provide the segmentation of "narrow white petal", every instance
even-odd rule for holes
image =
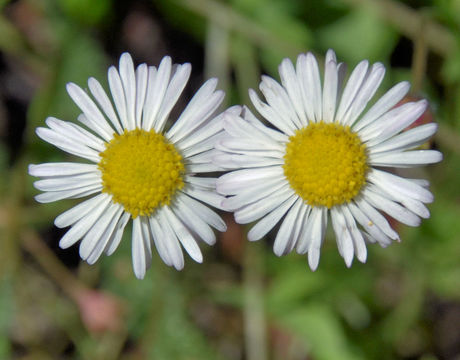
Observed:
[[[244,106],[243,111],[244,119],[250,123],[259,130],[271,138],[272,140],[284,143],[287,143],[289,140],[289,136],[275,129],[272,129],[266,126],[252,114],[248,107]]]
[[[159,255],[166,265],[173,266],[173,263],[171,259],[165,244],[164,241],[168,241],[155,216],[151,216],[149,219],[150,229],[153,236],[154,243]]]
[[[393,167],[400,167],[404,168],[437,163],[443,159],[443,155],[439,151],[433,150],[411,150],[413,151],[397,152],[388,152],[377,154],[371,154],[369,157],[369,163],[374,166]]]
[[[76,163],[66,162],[54,162],[56,163],[31,164],[29,166],[29,174],[36,177],[43,177],[66,176],[77,175],[87,173],[98,173],[97,165],[93,164]]]
[[[110,89],[113,99],[118,115],[120,121],[123,129],[129,129],[130,126],[127,117],[127,108],[125,94],[123,89],[123,85],[119,74],[115,67],[111,66],[108,71],[108,80]]]
[[[376,169],[372,169],[367,176],[369,181],[379,186],[389,192],[395,191],[398,193],[406,194],[408,196],[414,199],[421,201],[425,203],[431,203],[434,199],[434,198],[431,192],[413,181],[392,174],[387,172]]]
[[[333,122],[335,113],[338,93],[338,78],[337,65],[336,60],[333,59],[326,61],[325,68],[322,105],[323,105],[322,114],[323,112],[323,121],[327,123]]]
[[[430,123],[413,128],[393,137],[374,146],[370,146],[369,149],[370,153],[374,154],[379,153],[390,151],[401,151],[409,149],[414,148],[423,144],[437,131],[438,125],[435,123]]]
[[[282,83],[288,94],[291,100],[298,117],[302,121],[302,125],[305,126],[309,123],[308,122],[302,103],[303,103],[300,86],[299,82],[296,75],[294,67],[290,59],[284,58],[279,68],[279,72]]]
[[[107,117],[115,128],[120,135],[123,131],[123,130],[109,98],[99,82],[94,78],[90,77],[88,81],[88,85],[89,89],[101,108],[104,112]]]
[[[297,79],[299,83],[302,97],[302,102],[308,121],[315,121],[315,105],[312,93],[313,93],[312,87],[313,85],[310,80],[309,70],[309,66],[307,58],[307,54],[300,54],[297,59],[296,64],[296,73]],[[292,135],[291,133],[287,135]]]
[[[223,154],[212,157],[212,162],[218,166],[225,169],[234,169],[251,168],[273,166],[277,165],[281,167],[284,163],[284,159],[279,158],[275,158],[256,156],[252,156],[236,154]]]
[[[157,115],[157,128],[162,131],[169,115],[172,109],[176,103],[182,92],[185,86],[188,81],[191,71],[191,66],[188,62],[182,65],[178,65],[175,72],[172,76],[171,80],[166,91],[165,96]]]
[[[138,218],[133,219],[132,240],[132,258],[133,268],[135,275],[138,279],[144,279],[147,267],[145,253],[146,251],[140,221],[140,217],[136,217]]]
[[[337,244],[340,255],[344,258],[345,263],[347,267],[350,267],[352,263],[354,254],[354,249],[352,237],[346,223],[344,216],[340,210],[336,207],[332,207],[330,211],[332,224],[336,237]]]
[[[188,186],[182,190],[185,193],[192,197],[219,209],[222,209],[222,205],[221,205],[224,198],[224,197],[214,192],[211,192],[199,189],[192,186]]]
[[[110,224],[116,213],[121,214],[122,208],[120,205],[110,204],[107,208],[97,221],[86,234],[81,241],[79,250],[80,256],[83,260],[87,260],[90,255],[96,247],[99,247],[101,254],[105,247],[108,240],[109,240],[111,233],[106,233],[106,236],[103,236]]]
[[[292,124],[283,122],[270,106],[261,101],[254,90],[249,89],[249,96],[254,106],[261,115],[274,126],[289,136],[294,135],[295,128]]]
[[[284,178],[284,173],[282,167],[276,166],[258,169],[249,169],[237,170],[223,175],[217,179],[216,186],[218,192],[225,195],[233,195],[239,193],[243,189],[254,184],[260,183],[268,179]]]
[[[119,66],[120,76],[123,86],[125,96],[126,106],[127,121],[128,125],[127,129],[131,130],[135,129],[136,125],[135,113],[136,99],[136,79],[133,62],[131,56],[125,52],[120,56]]]
[[[308,262],[311,269],[314,272],[317,268],[319,263],[320,253],[320,249],[323,242],[327,227],[327,214],[328,212],[326,208],[323,207],[319,208],[314,208],[312,211],[312,216],[311,220],[313,223],[306,235],[311,239],[308,248]]]
[[[274,242],[273,249],[274,253],[278,256],[286,255],[297,241],[300,232],[299,221],[296,220],[303,219],[305,214],[306,208],[303,204],[303,200],[301,198],[297,198],[297,199],[293,206],[288,211],[286,216],[281,225]]]
[[[188,230],[176,216],[171,210],[168,206],[164,206],[163,210],[165,213],[165,217],[169,220],[170,225],[177,237],[180,242],[192,259],[199,263],[202,263],[203,257],[200,249],[195,240]]]
[[[102,114],[99,109],[90,97],[80,87],[73,83],[68,83],[66,88],[70,96],[77,105],[82,111],[86,117],[93,125],[98,131],[97,131],[107,142],[112,138],[113,130],[107,122]]]
[[[64,249],[69,247],[75,243],[83,237],[89,230],[99,219],[104,210],[106,209],[110,202],[110,197],[106,196],[103,200],[96,204],[95,205],[92,211],[77,221],[65,235],[60,239],[59,246]]]
[[[385,197],[393,201],[401,204],[409,210],[420,217],[425,218],[429,218],[430,214],[428,209],[421,201],[411,198],[407,193],[396,190],[390,191],[386,188],[382,188],[381,186],[370,185],[369,189],[384,197]]]
[[[248,233],[248,240],[255,241],[259,240],[269,232],[279,221],[289,209],[297,199],[295,196],[292,196],[270,213],[258,222]]]
[[[364,135],[362,140],[367,141],[368,139],[368,146],[373,146],[382,142],[387,139],[392,137],[397,134],[401,131],[405,129],[418,119],[425,111],[428,104],[426,100],[422,100],[415,103],[408,103],[407,106],[402,105],[401,108],[405,107],[405,111],[403,111],[394,118],[388,119],[385,123],[382,121],[376,122],[376,132],[378,132],[378,136],[370,139]],[[379,127],[379,123],[381,126]]]
[[[378,100],[366,113],[359,121],[355,123],[352,127],[354,131],[358,131],[362,129],[376,120],[402,100],[409,90],[410,86],[408,82],[404,81],[399,83],[393,87]]]
[[[170,56],[165,56],[162,60],[157,71],[149,67],[149,72],[156,72],[153,83],[150,81],[151,77],[149,79],[144,109],[149,111],[144,114],[149,116],[144,118],[143,127],[146,130],[155,129],[155,131],[160,132],[161,124],[159,124],[157,116],[165,95],[171,77],[172,63]]]
[[[278,178],[270,179],[261,183],[258,187],[256,192],[251,188],[243,190],[235,196],[230,197],[223,199],[222,205],[226,211],[234,211],[246,205],[254,202],[264,198],[276,192],[280,191],[281,188],[290,186],[285,181]]]
[[[99,152],[105,150],[105,142],[88,131],[77,125],[73,123],[60,120],[51,116],[46,119],[46,124],[53,130],[58,134],[64,137],[68,138],[72,140],[76,143],[87,146]]]
[[[287,187],[288,188],[283,188],[280,192],[266,197],[243,207],[235,212],[235,220],[237,223],[244,224],[257,220],[275,209],[283,203],[287,198],[298,197],[291,188]]]
[[[369,64],[367,60],[363,60],[357,65],[351,74],[345,87],[343,92],[337,112],[335,117],[336,121],[342,123],[345,114],[351,105],[357,93],[361,87],[364,80],[367,74]]]
[[[364,229],[366,231],[367,231],[374,240],[373,242],[378,241],[380,245],[385,247],[391,244],[392,240],[372,221],[370,219],[357,205],[352,202],[346,205],[351,212],[353,216]],[[397,234],[395,239],[398,239]]]
[[[227,228],[225,223],[219,215],[215,212],[205,205],[194,199],[188,196],[184,193],[181,193],[177,198],[178,201],[181,202],[190,209],[205,222],[210,225],[217,230],[222,231],[220,232],[226,231]]]
[[[361,232],[357,227],[355,220],[346,203],[345,205],[340,206],[340,210],[343,214],[346,222],[347,227],[351,234],[353,242],[354,248],[354,252],[357,258],[360,262],[365,263],[367,256],[367,250],[364,238]]]
[[[124,212],[121,217],[117,224],[112,236],[112,237],[104,250],[107,256],[110,256],[117,248],[122,238],[124,230],[131,216],[129,213]]]
[[[86,196],[93,194],[102,190],[102,184],[91,184],[93,185],[81,186],[83,187],[68,190],[56,191],[42,193],[35,196],[35,201],[42,203],[47,203],[70,198],[78,198]]]
[[[412,212],[402,206],[391,200],[366,188],[363,190],[363,194],[370,203],[375,207],[385,212],[392,217],[397,220],[407,225],[412,226],[419,226],[421,221],[419,217]]]
[[[71,139],[64,137],[52,130],[47,128],[38,127],[36,130],[36,134],[42,139],[68,153],[84,158],[97,163],[100,159],[98,152],[84,145],[85,144],[78,143]]]
[[[141,229],[142,231],[144,243],[145,251],[146,269],[149,269],[151,267],[152,259],[152,242],[150,229],[149,222],[149,217],[147,216],[140,216]]]
[[[303,127],[302,122],[298,117],[293,105],[286,91],[280,84],[270,77],[263,75],[262,77],[262,81],[259,86],[259,88],[264,95],[267,102],[272,108],[274,111],[284,122],[289,123],[295,128],[299,128]]]
[[[352,125],[364,109],[370,100],[374,95],[381,83],[383,79],[385,72],[385,67],[380,63],[375,63],[371,68],[368,75],[364,81],[356,96],[348,110],[345,114],[342,120],[342,124],[347,125]]]
[[[225,95],[224,91],[217,90],[207,98],[203,99],[201,103],[197,102],[195,107],[186,108],[182,114],[173,126],[166,136],[174,142],[179,141],[186,137],[208,120],[217,109],[221,103]]]
[[[34,187],[39,190],[44,191],[58,191],[78,189],[84,187],[101,184],[101,179],[100,174],[86,173],[88,174],[75,175],[71,176],[59,177],[54,177],[36,181],[34,183]]]
[[[142,115],[146,96],[148,80],[148,67],[146,64],[142,64],[137,67],[135,75],[136,77],[136,93],[135,116],[135,128],[142,128]]]
[[[184,181],[193,185],[196,187],[201,187],[202,189],[215,190],[216,186],[216,178],[198,177],[197,176],[185,175],[184,177]]]
[[[183,202],[177,201],[177,204],[175,204],[174,209],[177,215],[183,223],[201,239],[207,243],[207,244],[212,245],[216,243],[216,237],[213,231],[207,223],[197,215]]]
[[[92,198],[82,202],[68,210],[56,217],[54,223],[57,227],[62,228],[72,225],[86,215],[100,204],[108,199],[110,200],[110,196],[104,193],[102,193]]]
[[[243,137],[258,138],[265,143],[270,142],[274,142],[273,138],[268,135],[260,130],[250,122],[245,120],[238,115],[236,115],[229,113],[225,113],[223,120],[223,127],[230,136],[238,138]]]
[[[399,235],[393,230],[389,224],[387,219],[379,212],[372,206],[368,203],[366,199],[362,198],[358,199],[354,199],[356,204],[363,214],[365,214],[371,221],[367,224],[371,227],[375,226],[379,228],[382,232],[390,238],[394,240],[399,240]]]
[[[96,245],[89,256],[88,256],[86,260],[90,265],[94,264],[105,250],[115,236],[117,227],[121,216],[123,212],[123,207],[119,206],[116,213],[115,213],[110,222],[107,226]]]
[[[165,213],[164,213],[163,209],[158,209],[158,220],[160,224],[162,230],[165,236],[165,238],[161,240],[165,246],[167,250],[172,263],[176,270],[182,270],[184,266],[184,260],[182,251],[180,247],[179,242],[176,235],[170,225]]]

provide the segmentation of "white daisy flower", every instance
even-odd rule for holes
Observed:
[[[54,224],[61,228],[72,226],[59,242],[61,248],[68,248],[81,239],[79,255],[91,265],[104,253],[111,255],[118,246],[127,223],[132,219],[132,257],[134,272],[137,278],[143,278],[152,258],[152,241],[164,263],[179,270],[185,265],[181,245],[195,261],[202,262],[202,254],[196,240],[201,239],[211,246],[217,240],[211,227],[223,232],[227,229],[224,221],[204,203],[219,208],[223,198],[215,192],[216,178],[194,176],[197,174],[221,170],[210,161],[215,152],[213,143],[223,135],[222,115],[212,118],[224,96],[224,92],[216,89],[217,79],[209,79],[197,92],[175,123],[165,132],[165,127],[170,113],[188,81],[191,70],[191,64],[172,65],[170,57],[164,57],[158,68],[141,64],[135,70],[130,55],[125,53],[120,57],[119,71],[113,66],[108,72],[111,100],[96,79],[90,78],[88,82],[89,94],[73,83],[67,84],[67,91],[83,113],[77,118],[87,129],[73,123],[50,117],[45,121],[49,128],[37,128],[36,132],[39,137],[62,150],[85,159],[92,163],[48,163],[29,166],[29,174],[42,178],[33,185],[44,193],[35,196],[38,202],[45,203],[69,198],[92,197],[58,216]],[[241,111],[237,106],[227,111],[236,115]]]
[[[282,85],[266,75],[259,86],[267,102],[262,102],[253,90],[248,93],[256,109],[275,129],[265,126],[245,108],[244,119],[236,115],[227,114],[223,123],[228,136],[215,145],[223,153],[215,156],[213,162],[229,169],[239,169],[219,177],[216,190],[227,197],[222,204],[226,210],[235,211],[236,222],[244,224],[259,221],[247,234],[250,241],[260,240],[283,218],[274,243],[274,253],[279,256],[290,252],[295,248],[299,254],[308,253],[308,261],[312,270],[316,270],[329,217],[336,236],[338,249],[347,266],[351,265],[354,256],[364,263],[367,255],[365,240],[385,246],[400,238],[380,211],[409,226],[418,226],[422,218],[429,218],[429,212],[424,203],[433,202],[433,195],[427,190],[428,182],[423,180],[406,179],[388,172],[384,168],[412,167],[441,161],[443,155],[437,151],[416,149],[436,132],[437,125],[432,123],[403,131],[424,113],[428,103],[424,100],[397,105],[409,91],[409,85],[406,81],[396,85],[365,111],[367,106],[383,79],[385,68],[380,62],[370,66],[367,60],[357,65],[342,90],[345,72],[343,64],[337,62],[333,51],[329,50],[326,56],[323,82],[315,57],[310,53],[299,55],[295,68],[289,59],[284,59],[279,68]]]

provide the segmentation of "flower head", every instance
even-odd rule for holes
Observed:
[[[214,157],[214,162],[228,169],[238,169],[220,177],[217,182],[217,190],[228,197],[223,202],[224,209],[235,211],[235,220],[240,223],[257,222],[248,234],[249,241],[259,240],[283,219],[274,243],[274,252],[279,256],[296,249],[299,254],[308,253],[309,266],[314,270],[318,267],[320,251],[329,218],[335,233],[338,249],[347,266],[351,265],[354,256],[364,263],[367,255],[365,241],[377,242],[384,247],[399,238],[381,211],[407,225],[418,226],[422,218],[429,218],[429,212],[424,203],[432,202],[433,196],[427,189],[428,181],[403,178],[389,172],[384,168],[403,168],[439,162],[443,157],[438,151],[416,149],[436,132],[438,125],[431,123],[403,131],[423,114],[427,106],[426,100],[397,105],[409,91],[409,84],[403,81],[392,88],[372,105],[368,105],[384,77],[385,67],[379,63],[369,66],[368,61],[363,61],[356,66],[344,87],[345,66],[337,61],[334,52],[330,50],[326,54],[323,82],[315,56],[310,53],[298,55],[296,67],[289,59],[284,59],[279,68],[282,84],[267,76],[263,76],[260,88],[267,102],[262,101],[252,89],[249,94],[255,108],[275,129],[266,126],[246,108],[243,117],[227,114],[223,123],[227,136],[215,145],[222,153]]]
[[[173,66],[169,57],[164,57],[158,68],[141,64],[135,69],[130,55],[125,53],[121,56],[119,70],[112,66],[108,72],[111,99],[106,93],[98,81],[91,77],[88,82],[89,94],[73,83],[67,85],[68,93],[82,111],[78,119],[83,126],[49,117],[46,121],[48,128],[36,128],[37,135],[62,150],[85,159],[86,163],[48,163],[29,166],[29,174],[42,178],[33,185],[44,193],[36,195],[36,200],[44,203],[69,198],[92,197],[56,217],[55,224],[59,227],[72,226],[60,241],[61,248],[69,247],[81,239],[80,256],[90,264],[95,263],[102,253],[112,254],[118,246],[127,223],[132,220],[132,257],[135,276],[143,278],[152,258],[152,244],[154,243],[160,256],[167,265],[182,269],[184,261],[181,245],[195,261],[202,262],[202,254],[195,239],[200,239],[211,245],[217,240],[211,227],[225,232],[225,223],[217,214],[203,203],[220,208],[222,197],[215,192],[216,178],[195,176],[199,174],[221,169],[210,161],[214,153],[213,143],[222,136],[222,115],[212,117],[225,95],[221,90],[216,91],[217,79],[209,79],[198,91],[174,124],[165,132],[169,115],[187,83],[191,69],[190,63]],[[227,110],[237,115],[240,110],[236,107]]]

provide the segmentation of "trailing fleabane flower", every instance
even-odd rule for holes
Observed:
[[[365,240],[385,246],[400,238],[380,211],[409,226],[418,226],[421,218],[429,218],[429,212],[424,203],[433,202],[433,196],[427,189],[428,181],[402,178],[380,168],[411,167],[439,162],[443,155],[438,151],[416,149],[436,132],[438,125],[431,123],[403,131],[423,114],[427,106],[426,100],[398,105],[410,89],[407,81],[397,84],[365,111],[367,105],[382,81],[385,70],[380,62],[371,66],[364,60],[354,69],[342,91],[345,73],[343,64],[337,62],[333,51],[329,50],[326,56],[324,78],[322,83],[316,59],[311,53],[298,55],[296,68],[289,59],[284,59],[279,68],[282,85],[269,77],[263,75],[260,89],[267,100],[264,104],[252,89],[249,93],[256,110],[277,129],[268,128],[245,108],[243,117],[227,114],[223,122],[227,137],[215,144],[220,153],[212,161],[228,169],[239,169],[219,177],[216,190],[227,197],[223,202],[224,209],[235,212],[236,221],[243,224],[258,221],[248,234],[249,241],[260,240],[284,217],[274,243],[274,252],[279,256],[296,249],[299,254],[308,253],[308,261],[312,270],[317,269],[322,244],[329,217],[335,233],[338,249],[347,266],[351,265],[354,256],[364,263],[367,255]]]
[[[60,228],[72,226],[59,242],[61,248],[67,248],[81,239],[80,256],[90,264],[95,263],[102,253],[112,254],[119,244],[126,224],[132,219],[132,261],[136,277],[143,278],[152,258],[152,242],[165,263],[179,270],[185,265],[181,245],[195,261],[202,262],[202,254],[196,240],[201,239],[211,246],[217,240],[212,228],[222,231],[227,230],[224,221],[205,204],[220,208],[223,197],[215,192],[216,178],[195,176],[197,174],[222,170],[210,161],[215,154],[214,144],[223,134],[223,114],[213,117],[224,96],[222,91],[216,89],[217,79],[209,79],[197,92],[175,123],[165,132],[165,127],[170,113],[187,83],[191,69],[190,64],[172,65],[170,57],[164,57],[158,68],[141,64],[135,70],[130,55],[125,53],[120,57],[119,71],[114,67],[109,68],[108,77],[111,100],[96,79],[90,77],[88,84],[90,95],[73,83],[67,84],[67,91],[83,113],[77,118],[87,129],[79,125],[49,117],[46,122],[49,128],[37,128],[36,133],[42,139],[71,154],[84,158],[93,163],[48,163],[29,166],[29,174],[42,178],[34,183],[36,188],[45,192],[36,196],[36,201],[44,203],[70,198],[92,197],[58,216],[54,223]],[[240,110],[237,106],[226,111],[238,116]]]

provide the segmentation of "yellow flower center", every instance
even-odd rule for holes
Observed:
[[[290,137],[286,146],[284,173],[291,186],[299,196],[303,198],[305,202],[312,206],[325,206],[329,208],[349,201],[355,197],[365,183],[368,166],[367,161],[366,148],[356,133],[352,132],[349,127],[334,123],[326,123],[322,122],[316,123],[311,123],[306,127],[296,131],[294,135]]]
[[[181,156],[173,145],[167,141],[163,135],[157,133],[153,130],[149,131],[137,129],[130,131],[126,131],[122,135],[115,134],[113,139],[106,145],[106,149],[99,154],[101,158],[98,167],[102,174],[103,192],[111,194],[114,202],[119,203],[135,218],[139,215],[143,216],[151,214],[159,206],[169,204],[176,191],[184,186],[183,180],[184,166]]]

